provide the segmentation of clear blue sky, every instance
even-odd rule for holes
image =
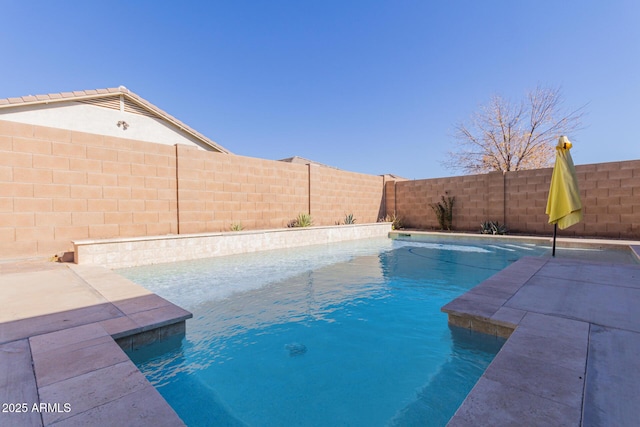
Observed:
[[[414,179],[456,175],[441,165],[452,142],[453,124],[463,121],[495,92],[515,100],[537,85],[561,86],[567,108],[588,104],[583,129],[571,137],[574,143],[573,157],[576,164],[640,159],[640,52],[640,1],[591,1],[363,0],[280,0],[176,2],[146,1],[58,1],[0,0],[0,98],[67,91],[125,86],[238,155],[276,159],[298,155],[347,170],[373,174],[392,173]]]

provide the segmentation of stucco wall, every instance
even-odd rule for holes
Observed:
[[[13,108],[3,108],[0,112],[0,120],[8,121],[54,128],[143,141],[172,146],[176,144],[182,144],[200,147],[202,143],[183,131],[166,123],[160,119],[126,111],[122,111],[86,104],[76,101],[70,101],[47,105],[21,106]],[[126,129],[117,126],[118,121],[124,121],[129,125]]]

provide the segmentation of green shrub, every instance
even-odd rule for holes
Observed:
[[[439,224],[442,230],[451,230],[452,228],[453,209],[455,202],[455,197],[447,197],[441,196],[441,202],[429,204],[435,213]]]
[[[243,227],[241,223],[233,223],[232,225],[231,223],[230,230],[233,231],[239,231],[243,230]]]

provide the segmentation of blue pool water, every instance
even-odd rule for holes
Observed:
[[[130,357],[189,426],[444,426],[503,344],[503,340],[449,326],[439,308],[524,255],[544,255],[547,249],[531,245],[499,244],[493,245],[403,242],[386,239],[373,239],[328,246],[317,246],[118,270],[121,274],[194,313],[194,318],[187,322],[187,337],[165,341],[130,353]]]

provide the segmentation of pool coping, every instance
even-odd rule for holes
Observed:
[[[425,242],[419,238],[432,238],[435,240],[452,240],[457,241],[462,240],[483,242],[489,240],[493,241],[544,244],[552,245],[552,237],[520,235],[499,235],[471,233],[433,231],[409,230],[393,230],[389,233],[389,237],[393,239],[403,238],[411,240],[413,236],[418,236],[417,242]],[[640,262],[640,241],[634,240],[617,240],[601,238],[587,238],[557,237],[556,242],[556,247],[561,248],[616,249],[629,249]]]
[[[444,306],[441,311],[447,313],[451,324],[480,332],[509,338],[449,422],[449,426],[498,425],[574,425],[578,426],[630,425],[639,418],[640,398],[632,392],[640,381],[640,367],[637,358],[640,347],[640,315],[633,308],[640,304],[640,265],[590,262],[557,258],[524,257]]]
[[[49,310],[45,301],[40,301],[46,311],[42,315],[0,322],[0,402],[8,405],[0,415],[0,424],[28,426],[99,425],[141,425],[176,426],[184,424],[176,413],[129,358],[125,351],[174,335],[185,333],[185,322],[192,314],[121,276],[103,267],[31,261],[23,264],[12,264],[7,272],[7,264],[0,265],[0,271],[6,293],[8,287],[19,286],[28,275],[34,275],[51,292],[67,292],[68,299],[80,299],[78,307],[61,311]],[[70,283],[82,287],[83,294],[94,297],[96,304],[84,304],[77,287],[69,291]],[[23,297],[36,297],[27,293]]]

